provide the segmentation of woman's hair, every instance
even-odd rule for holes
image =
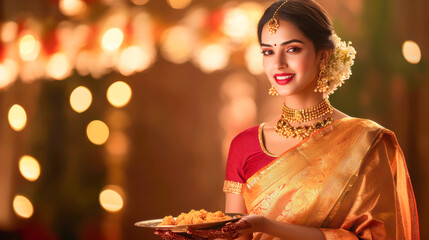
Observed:
[[[304,35],[312,41],[315,47],[316,52],[323,49],[335,49],[335,44],[333,38],[332,39],[333,29],[332,23],[327,15],[326,11],[317,3],[313,0],[288,0],[278,11],[276,15],[277,19],[290,22],[295,25],[298,29],[302,31]],[[260,44],[261,42],[262,30],[264,26],[273,16],[279,6],[284,3],[284,0],[273,3],[270,7],[268,7],[259,21],[258,26],[258,38]]]

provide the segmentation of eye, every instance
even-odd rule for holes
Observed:
[[[273,54],[273,51],[271,50],[261,50],[261,52],[264,56],[268,56]]]
[[[301,49],[297,47],[292,47],[286,50],[288,51],[286,52],[291,53],[296,53],[300,52]]]

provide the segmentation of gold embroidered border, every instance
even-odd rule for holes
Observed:
[[[226,192],[237,194],[241,194],[242,192],[243,183],[236,182],[232,181],[225,180],[224,183],[223,191]]]

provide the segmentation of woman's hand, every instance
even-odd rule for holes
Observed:
[[[174,233],[170,231],[161,231],[157,230],[153,233],[161,237],[162,239],[167,240],[203,240],[206,239],[198,236],[194,236],[184,233]]]
[[[242,218],[238,221],[233,223],[229,223],[220,229],[213,229],[203,230],[193,229],[195,230],[189,229],[188,234],[195,236],[201,237],[204,239],[218,239],[216,238],[225,239],[233,239],[250,234],[261,230],[265,219],[263,216],[255,215],[249,215]]]

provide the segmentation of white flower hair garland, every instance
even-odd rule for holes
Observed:
[[[332,94],[335,90],[345,82],[345,80],[349,79],[351,74],[351,67],[354,63],[356,52],[355,47],[351,46],[351,42],[346,43],[339,38],[335,32],[332,37],[336,47],[332,53],[328,62],[326,66],[326,77],[328,81],[329,86],[325,93],[328,95]]]

